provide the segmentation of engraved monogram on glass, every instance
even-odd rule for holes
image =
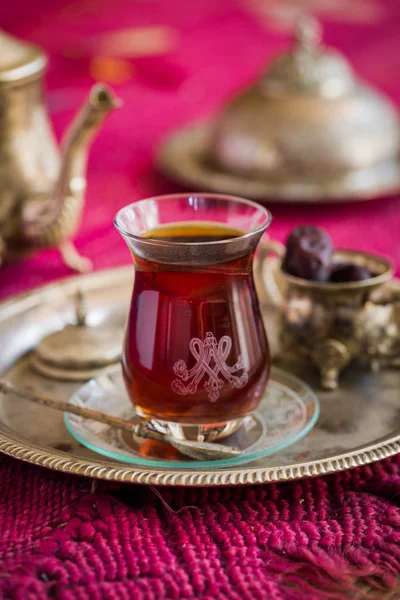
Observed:
[[[186,363],[181,359],[174,364],[173,369],[177,378],[172,382],[171,387],[174,392],[180,395],[194,394],[203,380],[205,388],[208,392],[208,396],[211,402],[216,402],[220,395],[220,391],[226,380],[234,388],[242,388],[248,383],[248,375],[244,369],[243,356],[239,355],[236,363],[230,367],[226,362],[232,347],[232,339],[225,335],[218,341],[211,332],[207,332],[204,342],[198,338],[191,338],[189,345],[190,352],[197,361],[193,368],[188,369]],[[239,376],[233,374],[242,370],[244,372]]]

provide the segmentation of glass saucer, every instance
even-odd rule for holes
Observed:
[[[100,454],[125,463],[161,467],[167,464],[169,468],[181,469],[187,467],[193,469],[225,467],[249,462],[281,450],[296,442],[308,433],[316,423],[319,415],[319,402],[311,388],[298,378],[276,367],[272,367],[270,380],[265,393],[256,411],[245,419],[239,430],[218,443],[239,447],[243,452],[241,456],[220,460],[196,461],[183,456],[175,449],[165,443],[139,438],[105,424],[86,419],[66,412],[64,418],[67,429],[82,445]],[[139,420],[125,390],[121,371],[118,366],[114,372],[103,375],[86,383],[74,393],[69,402],[73,404],[130,420]]]

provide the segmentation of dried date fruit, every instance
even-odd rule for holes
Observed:
[[[324,282],[329,280],[332,268],[333,243],[329,235],[323,230],[311,225],[306,225],[294,228],[286,240],[286,254],[282,265],[282,269],[289,274],[298,277],[312,281]]]
[[[352,263],[339,263],[334,265],[330,278],[330,282],[339,283],[343,283],[360,281],[364,280],[369,279],[373,276],[369,270],[366,267]]]

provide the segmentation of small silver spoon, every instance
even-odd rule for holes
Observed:
[[[123,430],[128,431],[137,436],[143,438],[151,439],[164,442],[172,446],[182,454],[190,457],[196,460],[216,460],[236,457],[241,455],[242,451],[235,447],[227,446],[220,444],[177,439],[170,435],[161,433],[150,429],[143,423],[136,423],[129,421],[97,411],[54,399],[50,397],[37,394],[29,390],[17,388],[12,383],[0,378],[0,392],[6,393],[12,393],[17,396],[33,402],[37,404],[65,412],[71,413],[81,417],[104,423]]]

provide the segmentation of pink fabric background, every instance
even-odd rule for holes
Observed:
[[[121,206],[150,195],[173,192],[176,188],[155,172],[152,163],[153,150],[167,133],[188,122],[214,113],[236,90],[256,77],[270,58],[288,44],[288,34],[277,30],[275,20],[267,30],[247,7],[270,6],[270,0],[220,0],[188,2],[184,0],[73,0],[42,0],[32,3],[20,0],[0,5],[0,24],[7,30],[21,37],[41,44],[50,53],[51,63],[47,77],[48,103],[58,138],[95,80],[90,76],[91,57],[72,57],[74,49],[91,42],[96,35],[125,28],[153,25],[170,25],[177,36],[176,45],[168,55],[125,60],[134,71],[131,78],[121,84],[111,84],[124,103],[123,107],[109,117],[93,146],[89,161],[87,199],[82,226],[76,239],[78,250],[93,259],[96,270],[129,262],[129,254],[112,225],[113,216]],[[398,37],[400,28],[400,7],[396,1],[360,0],[350,3],[334,0],[308,0],[309,4],[319,6],[324,17],[326,43],[334,45],[346,53],[361,76],[372,81],[400,103],[400,57]],[[325,226],[332,234],[337,245],[378,251],[389,256],[400,266],[400,205],[398,197],[360,204],[323,206],[318,207],[269,205],[274,218],[270,233],[281,240],[296,223],[311,222]],[[0,298],[69,274],[56,251],[45,251],[19,265],[0,268]],[[373,23],[353,22],[353,18],[364,19],[372,12]],[[340,21],[334,19],[336,5],[339,10]]]
[[[400,458],[394,458],[375,465],[332,476],[297,483],[218,490],[160,490],[170,509],[148,488],[102,484],[92,487],[92,481],[63,476],[0,456],[0,598],[6,600],[131,600],[210,600],[311,600],[357,598],[399,598],[400,540]],[[178,46],[167,56],[128,59],[122,66],[133,75],[123,83],[112,86],[125,102],[124,107],[110,117],[93,147],[89,162],[87,201],[81,229],[77,237],[78,250],[92,258],[97,269],[130,262],[128,252],[112,225],[112,216],[124,204],[152,194],[174,191],[174,186],[155,174],[152,164],[153,149],[167,132],[196,118],[211,114],[237,89],[254,78],[275,51],[285,46],[287,39],[280,29],[289,2],[279,0],[279,15],[268,0],[106,0],[38,0],[34,2],[15,0],[0,5],[0,23],[6,30],[43,45],[51,55],[51,66],[47,77],[49,107],[58,137],[94,80],[93,56],[76,57],[76,50],[99,33],[127,27],[168,24],[177,32]],[[344,50],[360,73],[400,102],[400,8],[397,0],[307,0],[307,4],[319,7],[326,23],[326,41]],[[400,267],[400,206],[398,197],[364,204],[318,207],[270,206],[274,216],[271,234],[282,240],[293,224],[312,221],[329,229],[338,245],[379,251],[392,257]],[[8,265],[0,269],[0,294],[3,298],[68,274],[56,251],[50,250],[17,265]],[[248,6],[255,12],[263,6],[274,16],[273,28],[268,30],[249,13]]]

